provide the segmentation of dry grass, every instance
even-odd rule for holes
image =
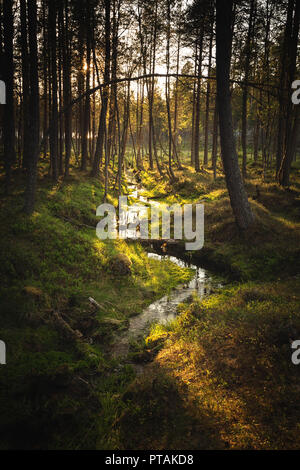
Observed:
[[[256,217],[255,225],[246,233],[241,234],[236,228],[224,181],[221,175],[214,183],[209,172],[198,175],[188,168],[176,173],[176,193],[166,195],[167,202],[205,202],[205,245],[215,258],[219,258],[238,272],[241,281],[202,302],[197,301],[182,307],[180,316],[168,331],[164,327],[154,328],[146,342],[148,347],[162,339],[163,345],[152,364],[146,368],[145,375],[130,387],[129,400],[125,398],[126,408],[116,425],[120,447],[127,448],[190,449],[300,449],[299,432],[300,413],[299,398],[300,382],[299,369],[291,363],[291,342],[300,338],[300,295],[299,262],[300,218],[299,207],[300,195],[299,172],[295,171],[292,177],[293,185],[289,191],[279,188],[272,180],[262,181],[259,167],[251,170],[247,185],[250,202]],[[148,190],[151,194],[155,178],[148,176]],[[138,443],[130,431],[134,421],[135,434],[140,437]]]
[[[160,444],[172,449],[299,449],[299,428],[300,408],[298,403],[299,387],[299,371],[291,362],[290,340],[300,337],[300,300],[299,279],[291,279],[283,283],[273,283],[233,288],[219,295],[213,296],[201,304],[196,302],[183,313],[176,323],[163,348],[158,354],[154,362],[145,372],[145,378],[131,386],[127,411],[119,421],[124,448],[136,445],[131,440],[129,415],[135,421],[135,432],[139,437],[139,448],[151,448],[152,439],[159,430],[161,437]],[[152,392],[154,397],[161,396],[161,401],[155,400],[150,411],[147,404]],[[162,425],[164,419],[169,420],[169,426]],[[166,406],[162,415],[161,402]]]

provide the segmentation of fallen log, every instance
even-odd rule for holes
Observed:
[[[55,328],[58,332],[64,336],[64,338],[71,341],[78,340],[82,339],[83,337],[82,333],[78,330],[74,330],[61,316],[58,312],[53,311],[52,314],[51,319],[53,323]]]

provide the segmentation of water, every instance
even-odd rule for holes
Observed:
[[[156,253],[148,253],[148,258],[156,259],[162,262],[168,260],[183,268],[189,267],[195,271],[195,275],[188,284],[179,286],[174,289],[167,295],[149,305],[141,314],[131,318],[129,322],[129,329],[120,334],[113,344],[111,351],[113,357],[124,357],[128,355],[129,351],[130,340],[135,340],[149,333],[150,325],[154,323],[166,324],[175,319],[178,314],[178,305],[182,303],[191,301],[194,293],[201,299],[211,294],[212,291],[222,287],[222,284],[211,275],[203,268],[190,264],[175,256],[164,255],[160,255]],[[128,187],[132,190],[130,196],[143,202],[153,203],[139,194],[139,190],[136,185],[132,184]]]
[[[211,294],[213,290],[221,288],[222,284],[216,279],[215,279],[204,269],[193,265],[189,265],[180,259],[173,256],[162,256],[155,253],[148,253],[148,257],[159,260],[162,262],[167,259],[181,267],[189,267],[195,270],[195,274],[191,281],[185,285],[181,285],[172,290],[169,294],[154,302],[145,309],[141,314],[131,318],[129,322],[129,328],[118,337],[112,346],[112,355],[115,357],[123,357],[127,355],[129,351],[130,340],[136,340],[146,335],[149,331],[151,324],[155,323],[166,324],[175,319],[178,314],[178,305],[182,303],[191,301],[195,293],[201,299]]]

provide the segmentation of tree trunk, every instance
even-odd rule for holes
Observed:
[[[57,8],[56,0],[51,0],[49,3],[49,40],[50,46],[51,84],[51,118],[50,143],[50,152],[52,175],[53,182],[57,182],[58,178],[58,107],[57,94],[58,90],[57,75],[57,43],[56,30]]]
[[[20,3],[21,34],[21,43],[22,65],[22,96],[23,100],[22,105],[23,139],[23,155],[22,164],[23,168],[28,168],[29,152],[30,138],[29,121],[29,96],[28,92],[29,88],[29,69],[28,46],[28,38],[27,13],[26,0],[21,0]]]
[[[4,37],[4,58],[5,64],[4,75],[6,87],[6,100],[4,126],[4,154],[5,158],[4,162],[5,168],[5,193],[9,192],[11,176],[11,167],[15,160],[15,129],[14,106],[14,72],[13,49],[13,41],[14,33],[12,5],[13,4],[12,0],[3,0]]]
[[[99,175],[99,166],[102,161],[103,153],[104,139],[106,131],[106,121],[107,109],[109,93],[109,87],[107,86],[103,88],[102,100],[102,104],[99,125],[98,135],[96,148],[91,175],[95,177]],[[110,33],[111,29],[110,12],[110,0],[105,0],[105,61],[104,80],[105,84],[109,82],[110,74]]]
[[[25,210],[27,214],[31,214],[34,209],[37,174],[37,166],[39,154],[39,88],[38,65],[37,29],[37,5],[36,0],[28,0],[28,21],[30,26],[29,31],[29,56],[30,78],[29,116],[30,116],[29,122],[30,134],[31,138],[29,148],[28,172],[27,179],[27,189],[25,199]]]
[[[249,80],[250,70],[251,48],[251,41],[253,33],[253,19],[254,15],[255,1],[251,0],[250,9],[249,20],[249,24],[246,42],[245,53],[245,72],[243,92],[242,105],[242,140],[243,160],[242,169],[243,177],[246,178],[247,176],[247,122],[248,124],[247,114],[248,88],[247,84]]]
[[[216,44],[217,64],[217,88],[222,157],[225,174],[226,182],[234,215],[239,228],[245,230],[251,226],[255,220],[249,204],[239,168],[234,136],[233,127],[230,86],[230,73],[232,44],[233,26],[233,0],[217,0],[217,40]]]
[[[86,48],[86,72],[85,89],[87,93],[86,95],[84,107],[83,120],[82,146],[82,151],[81,170],[85,171],[87,167],[88,153],[88,138],[90,119],[90,97],[89,93],[90,85],[90,75],[91,53],[91,43],[90,45],[91,33],[90,28],[91,16],[90,1],[88,0],[86,2],[86,7],[85,24],[84,28],[85,32]]]
[[[200,160],[199,156],[200,146],[200,116],[201,108],[200,110],[201,102],[201,73],[202,65],[203,43],[203,27],[200,32],[200,36],[199,41],[200,42],[199,47],[197,74],[198,75],[197,82],[196,98],[195,109],[195,119],[194,142],[194,159],[196,173],[200,171]]]
[[[107,141],[108,162],[109,162],[114,149],[113,148],[115,142],[116,132],[116,111],[117,89],[117,85],[113,84],[111,87],[110,99],[109,108],[109,116]],[[117,78],[118,50],[118,45],[119,23],[119,7],[117,12],[116,5],[116,0],[113,0],[113,7],[112,30],[112,43],[111,66],[111,79],[114,80]]]
[[[63,28],[63,94],[64,106],[66,109],[64,121],[65,143],[65,158],[64,173],[66,178],[69,174],[69,168],[71,155],[72,137],[72,115],[70,106],[71,98],[71,74],[70,51],[70,37],[68,14],[69,16],[69,0],[64,0]]]
[[[43,0],[42,6],[43,12],[43,152],[44,158],[46,158],[48,149],[48,137],[47,133],[48,129],[48,80],[48,44],[46,14],[47,10],[46,5],[46,0]]]
[[[208,163],[208,147],[209,127],[209,122],[210,100],[210,95],[211,85],[210,80],[207,80],[206,104],[205,123],[205,131],[204,152],[204,165],[205,167]],[[210,76],[211,72],[212,55],[213,37],[213,29],[214,23],[212,20],[211,28],[211,32],[209,48],[209,59],[208,72],[208,76]]]
[[[214,179],[216,179],[217,173],[217,162],[218,142],[218,114],[217,97],[216,100],[214,114],[213,134],[212,157],[212,165],[213,169]]]
[[[297,142],[297,136],[295,136],[299,127],[299,105],[294,106],[295,110],[295,120],[294,125],[292,124],[293,114],[293,107],[292,100],[289,98],[286,108],[286,117],[285,128],[286,132],[284,146],[284,150],[285,150],[279,174],[279,181],[282,186],[289,186],[290,182],[290,173],[293,156],[295,141]],[[287,83],[288,90],[291,90],[292,82],[294,81],[297,61],[297,52],[299,32],[300,12],[300,0],[296,2],[294,15],[293,26],[288,44],[289,54],[288,58]]]
[[[287,99],[290,99],[286,97],[287,89],[287,58],[289,54],[289,41],[292,34],[292,26],[293,18],[294,0],[288,0],[287,16],[284,37],[281,53],[281,75],[280,79],[279,102],[279,115],[278,119],[277,140],[276,168],[276,175],[278,176],[284,154],[284,138],[286,130],[285,126],[286,122],[285,120],[286,116]]]
[[[172,125],[171,121],[170,100],[170,81],[169,77],[166,77],[165,87],[166,105],[167,109],[168,125],[168,140],[169,144],[168,155],[168,167],[171,179],[175,178],[172,167],[172,152],[173,144]],[[169,73],[170,63],[170,33],[171,21],[170,2],[167,0],[167,37],[166,52],[166,56],[167,74]]]

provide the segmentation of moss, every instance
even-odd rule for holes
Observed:
[[[164,202],[191,202],[205,201],[205,248],[198,258],[211,261],[214,266],[230,274],[231,284],[202,301],[194,299],[189,306],[181,306],[181,315],[169,326],[154,325],[144,345],[139,346],[143,350],[159,345],[154,361],[146,367],[145,375],[130,386],[124,397],[125,405],[113,434],[119,437],[118,445],[122,448],[153,448],[153,443],[159,448],[180,449],[296,449],[300,446],[298,433],[300,410],[298,403],[299,371],[291,362],[291,342],[300,337],[299,256],[299,215],[295,210],[299,196],[298,174],[293,173],[293,191],[288,193],[270,182],[260,182],[260,165],[253,165],[249,172],[247,186],[257,223],[246,233],[239,233],[235,226],[223,178],[212,181],[210,170],[197,179],[189,167],[177,173],[176,194],[167,193]],[[163,400],[166,381],[172,384],[177,400],[172,401],[173,392],[167,388],[165,401],[176,409],[176,429],[172,432],[172,412],[165,418],[170,427],[158,424],[164,412],[156,401],[156,395]],[[155,179],[152,175],[148,182],[147,192],[151,194]],[[200,196],[204,185],[206,195]],[[261,190],[257,199],[257,184]],[[159,440],[156,430],[160,428]],[[231,283],[234,277],[239,282]]]
[[[161,326],[153,327],[150,336],[146,340],[147,347],[160,338],[164,342],[152,364],[148,367],[145,375],[130,387],[124,397],[126,407],[120,417],[115,432],[120,438],[120,448],[133,448],[150,449],[154,442],[163,448],[176,449],[299,449],[298,425],[300,412],[298,401],[299,370],[292,364],[290,342],[300,336],[300,312],[299,279],[288,279],[283,282],[251,283],[229,287],[201,302],[196,300],[188,307],[183,305],[182,313],[167,329]],[[174,408],[176,412],[176,422],[172,431]],[[167,411],[162,409],[164,401],[168,402]],[[173,391],[166,387],[166,383],[170,383]],[[164,426],[165,413],[168,426]],[[160,432],[158,442],[157,428]],[[139,436],[138,443],[135,436]]]
[[[114,396],[126,385],[132,380],[134,374],[130,368],[123,368],[120,378],[114,371],[115,364],[107,356],[106,352],[115,330],[126,328],[130,316],[140,313],[150,303],[190,276],[190,271],[173,266],[173,264],[150,260],[141,245],[129,245],[123,240],[103,241],[96,238],[96,207],[103,201],[103,188],[99,181],[73,172],[68,180],[53,187],[46,178],[40,186],[35,212],[30,218],[21,213],[22,197],[16,184],[15,205],[2,204],[0,216],[4,230],[0,262],[1,276],[0,297],[1,321],[0,338],[6,343],[8,365],[1,369],[0,384],[0,408],[5,411],[0,428],[0,448],[94,448],[98,445],[108,446],[108,428],[112,425],[118,405]],[[62,319],[72,328],[82,333],[82,340],[66,342],[62,334],[52,322],[52,311],[58,312]],[[110,270],[115,259],[123,259],[130,268],[131,276],[118,277]],[[95,298],[101,309],[95,309],[89,302],[88,297]],[[109,202],[117,202],[113,193]]]
[[[148,195],[166,203],[205,202],[205,254],[212,264],[239,281],[201,303],[194,299],[190,306],[181,306],[181,316],[172,324],[165,326],[153,325],[149,337],[141,343],[132,346],[131,355],[138,359],[155,361],[148,365],[148,379],[134,382],[135,373],[130,365],[116,362],[107,355],[113,334],[127,327],[130,316],[140,313],[145,307],[168,292],[179,283],[186,283],[193,275],[190,269],[182,269],[170,262],[149,259],[141,243],[127,244],[124,240],[104,241],[96,239],[96,208],[103,200],[102,182],[73,171],[69,179],[54,186],[45,178],[39,187],[36,211],[30,218],[22,215],[22,197],[19,186],[15,184],[15,205],[10,207],[6,200],[0,210],[0,218],[3,226],[2,251],[0,255],[1,277],[0,295],[1,323],[0,338],[6,342],[8,365],[0,371],[0,407],[5,411],[0,426],[0,448],[108,449],[129,448],[187,449],[210,448],[296,448],[299,444],[297,422],[300,410],[297,403],[298,375],[290,360],[289,340],[299,337],[299,279],[295,277],[299,271],[299,216],[297,212],[300,186],[293,175],[293,192],[287,194],[272,183],[260,183],[259,167],[253,166],[246,184],[256,218],[256,225],[245,234],[239,233],[235,225],[223,177],[213,181],[209,170],[197,175],[189,166],[176,173],[175,187],[153,172],[143,171],[140,175]],[[66,342],[50,320],[52,311],[58,312],[69,325],[83,334],[82,341]],[[117,276],[111,271],[112,260],[121,258],[129,264],[131,276]],[[97,309],[87,300],[93,297],[101,307]],[[260,197],[256,198],[256,184],[260,185]],[[117,203],[112,190],[109,202]]]

